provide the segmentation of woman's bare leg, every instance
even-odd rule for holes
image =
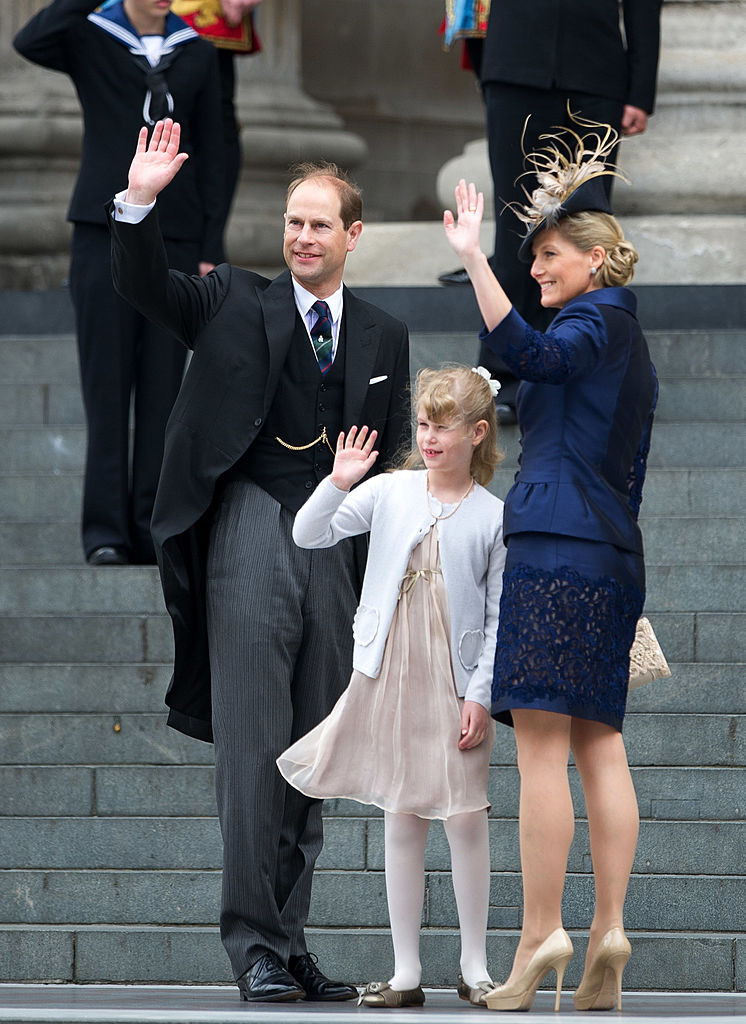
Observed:
[[[590,934],[586,964],[606,932],[613,927],[623,927],[623,908],[636,848],[639,829],[639,815],[637,801],[628,765],[622,734],[611,727],[597,722],[572,719],[571,745],[582,782],[589,824],[591,854],[595,881],[596,904]]]
[[[521,937],[508,981],[514,980],[525,968],[534,952],[550,933],[562,926],[561,907],[567,861],[574,831],[574,814],[567,773],[572,719],[568,716],[546,711],[529,709],[512,709],[519,770],[521,781],[519,823],[524,905]]]

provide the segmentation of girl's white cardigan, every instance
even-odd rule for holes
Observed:
[[[425,471],[399,471],[375,476],[349,492],[341,491],[326,477],[297,514],[293,530],[294,541],[303,548],[331,547],[343,538],[370,531],[369,553],[360,602],[354,619],[354,668],[370,677],[378,677],[386,641],[397,604],[399,584],[406,571],[411,552],[436,521],[428,506]],[[438,521],[441,568],[447,592],[450,618],[452,663],[458,694],[490,709],[493,666],[505,554],[502,531],[503,502],[477,483],[456,514]]]

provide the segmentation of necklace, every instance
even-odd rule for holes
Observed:
[[[444,514],[439,514],[434,511],[431,504],[429,488],[429,471],[426,475],[426,497],[429,513],[437,520],[444,520],[454,515],[473,488],[475,482],[473,478],[470,481],[469,487],[450,511]],[[437,499],[442,509],[444,503]]]

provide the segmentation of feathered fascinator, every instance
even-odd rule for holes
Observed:
[[[565,215],[583,211],[611,212],[608,196],[601,178],[612,176],[627,180],[614,166],[605,162],[619,142],[619,133],[609,125],[591,121],[570,113],[571,121],[581,129],[590,129],[584,136],[571,127],[557,128],[540,136],[540,140],[550,140],[549,144],[532,153],[524,155],[525,174],[535,176],[539,185],[530,193],[522,187],[529,204],[508,204],[518,218],[529,228],[521,244],[518,255],[523,262],[532,262],[532,242],[538,231],[554,227]]]

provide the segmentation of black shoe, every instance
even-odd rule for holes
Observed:
[[[517,416],[515,406],[508,403],[498,403],[496,406],[496,411],[499,425],[513,425],[517,423]]]
[[[445,285],[466,285],[470,284],[470,279],[466,269],[460,268],[450,272],[446,272],[438,276],[438,281]]]
[[[129,560],[123,548],[112,545],[106,545],[95,548],[87,557],[88,564],[100,566],[103,565],[124,565],[129,564]]]
[[[313,954],[307,953],[297,957],[290,957],[288,964],[288,969],[293,978],[304,988],[308,1001],[339,1001],[352,999],[358,997],[358,992],[355,987],[336,981],[329,980],[317,967],[317,957]]]
[[[266,1001],[270,1002],[293,1001],[303,999],[306,995],[305,991],[282,965],[275,954],[266,952],[237,980],[241,1001]]]

